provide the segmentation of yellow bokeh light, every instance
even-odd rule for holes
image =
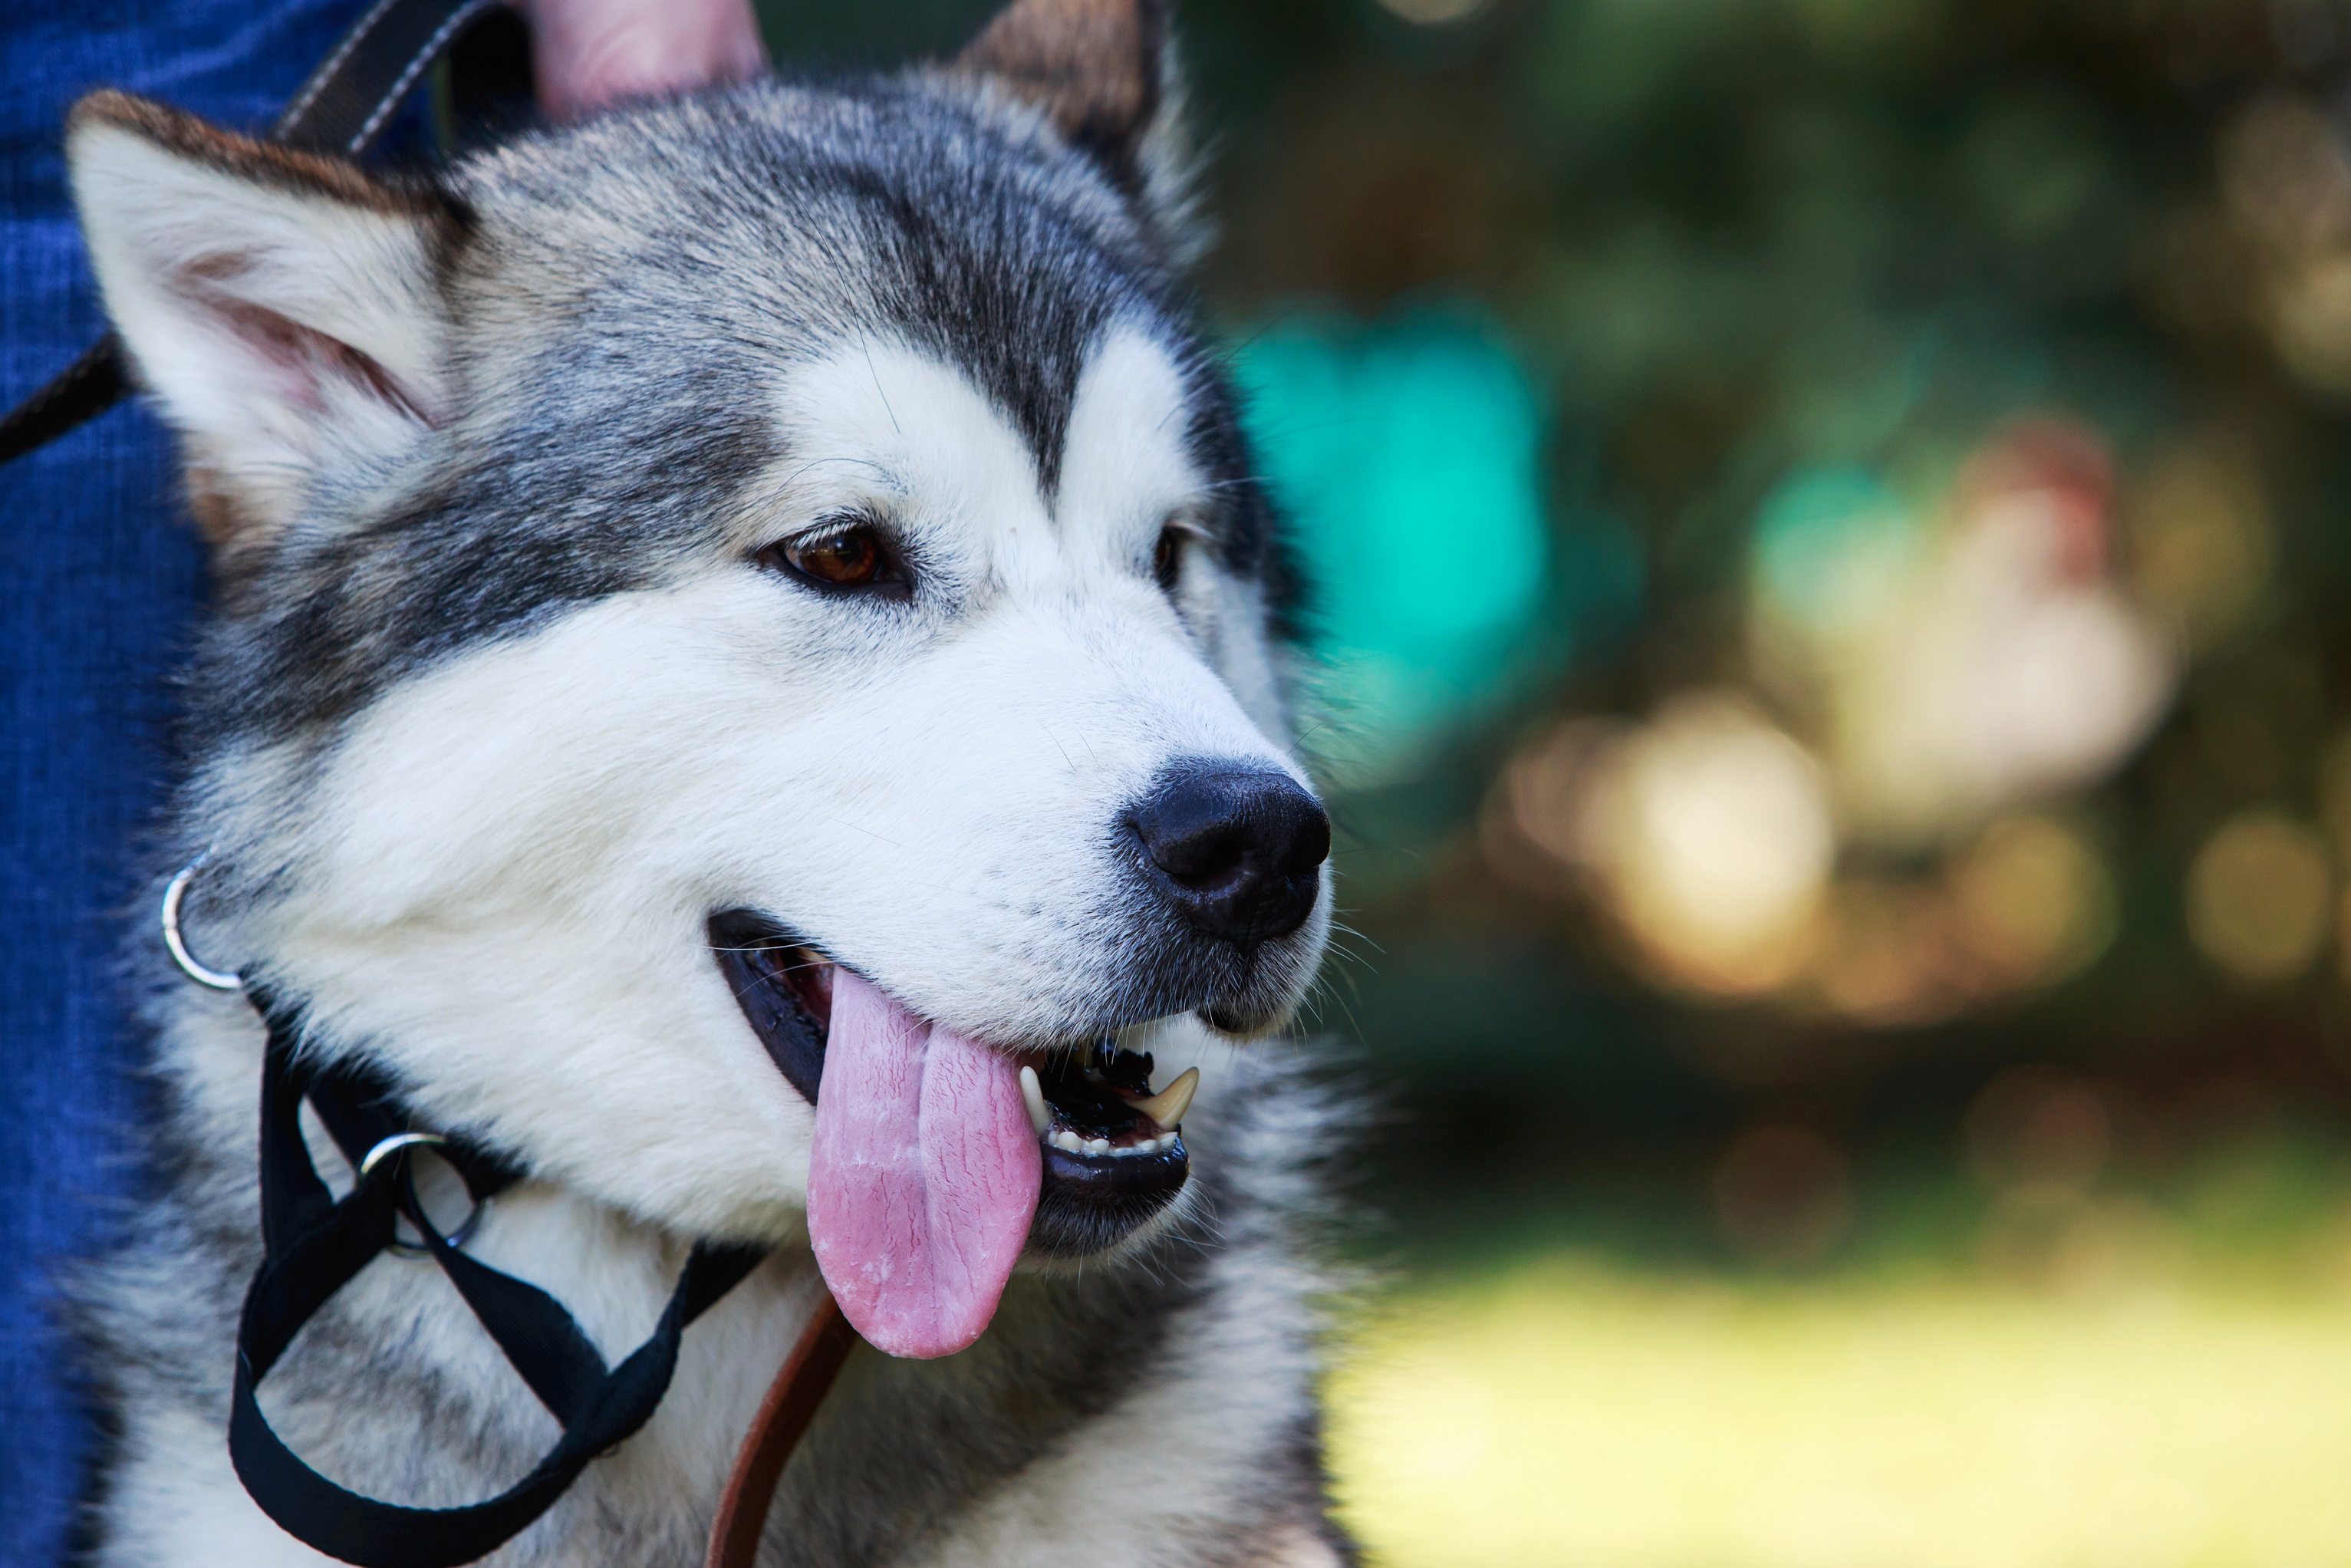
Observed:
[[[1724,694],[1704,693],[1677,698],[1646,727],[1624,737],[1590,765],[1587,786],[1563,799],[1531,789],[1520,799],[1531,808],[1547,798],[1572,813],[1568,824],[1531,820],[1525,830],[1536,842],[1565,844],[1593,872],[1610,909],[1665,977],[1693,989],[1722,996],[1757,995],[1777,988],[1800,972],[1812,953],[1820,899],[1834,859],[1836,838],[1823,779],[1808,752],[1748,706]]]
[[[2259,983],[2288,979],[2307,969],[2325,941],[2330,915],[2331,873],[2325,849],[2315,831],[2275,812],[2246,812],[2227,821],[2202,847],[2189,870],[2186,903],[2189,931],[2199,947],[2218,965],[2241,979]]]
[[[2288,369],[2310,388],[2330,392],[2351,392],[2351,256],[2331,255],[2294,267],[2278,282],[2273,305],[2272,326],[2278,350]]]
[[[2273,530],[2257,477],[2246,455],[2231,444],[2215,440],[2184,445],[2158,460],[2132,488],[2124,514],[2130,547],[2129,575],[2135,596],[2189,643],[2204,646],[2219,641],[2241,624],[2269,580],[2274,551]]]
[[[1995,822],[1950,866],[1949,887],[1958,934],[1970,952],[2001,986],[2022,986],[2052,982],[2077,971],[2099,955],[2112,939],[2116,920],[2112,883],[2102,858],[2080,830],[2049,816],[2023,815]]]
[[[1587,855],[1582,830],[1583,800],[1599,767],[1612,756],[1628,731],[1624,725],[1592,718],[1561,725],[1536,739],[1515,757],[1505,772],[1503,792],[1510,825],[1520,838],[1562,867],[1582,866]],[[1499,847],[1493,856],[1505,874],[1516,873],[1520,845]]]

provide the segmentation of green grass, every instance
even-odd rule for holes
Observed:
[[[1405,1568],[2305,1568],[2351,1563],[2351,1193],[2283,1147],[2223,1163],[2158,1191],[2030,1195],[1985,1206],[1980,1225],[1954,1228],[1948,1195],[1896,1206],[1934,1227],[1933,1247],[1894,1246],[1902,1216],[1880,1208],[1882,1233],[1809,1274],[1674,1262],[1570,1240],[1410,1274],[1359,1326],[1333,1388],[1332,1440],[1343,1513],[1381,1563]]]

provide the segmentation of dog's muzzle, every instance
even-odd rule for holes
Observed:
[[[1171,1203],[1188,1180],[1189,1160],[1179,1129],[1198,1079],[1191,1070],[1155,1093],[1153,1057],[1121,1049],[1107,1036],[1084,1049],[1017,1051],[1025,1108],[1040,1144],[1042,1182],[1028,1249],[1041,1257],[1073,1258],[1097,1253],[1122,1241]],[[821,1088],[835,969],[834,963],[782,925],[754,911],[737,909],[716,915],[709,922],[710,944],[718,965],[755,1034],[786,1080],[813,1106]]]

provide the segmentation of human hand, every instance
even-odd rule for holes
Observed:
[[[572,119],[628,98],[672,92],[757,75],[768,63],[748,0],[524,0],[532,31],[535,84],[540,107],[554,120]]]

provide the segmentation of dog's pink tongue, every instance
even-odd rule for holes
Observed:
[[[870,1343],[891,1354],[928,1359],[953,1354],[975,1341],[990,1321],[1029,1232],[1040,1189],[1042,1160],[1011,1059],[916,1017],[845,967],[832,974],[830,1026],[820,1086],[809,1197],[810,1238],[821,1272],[850,1321]]]

